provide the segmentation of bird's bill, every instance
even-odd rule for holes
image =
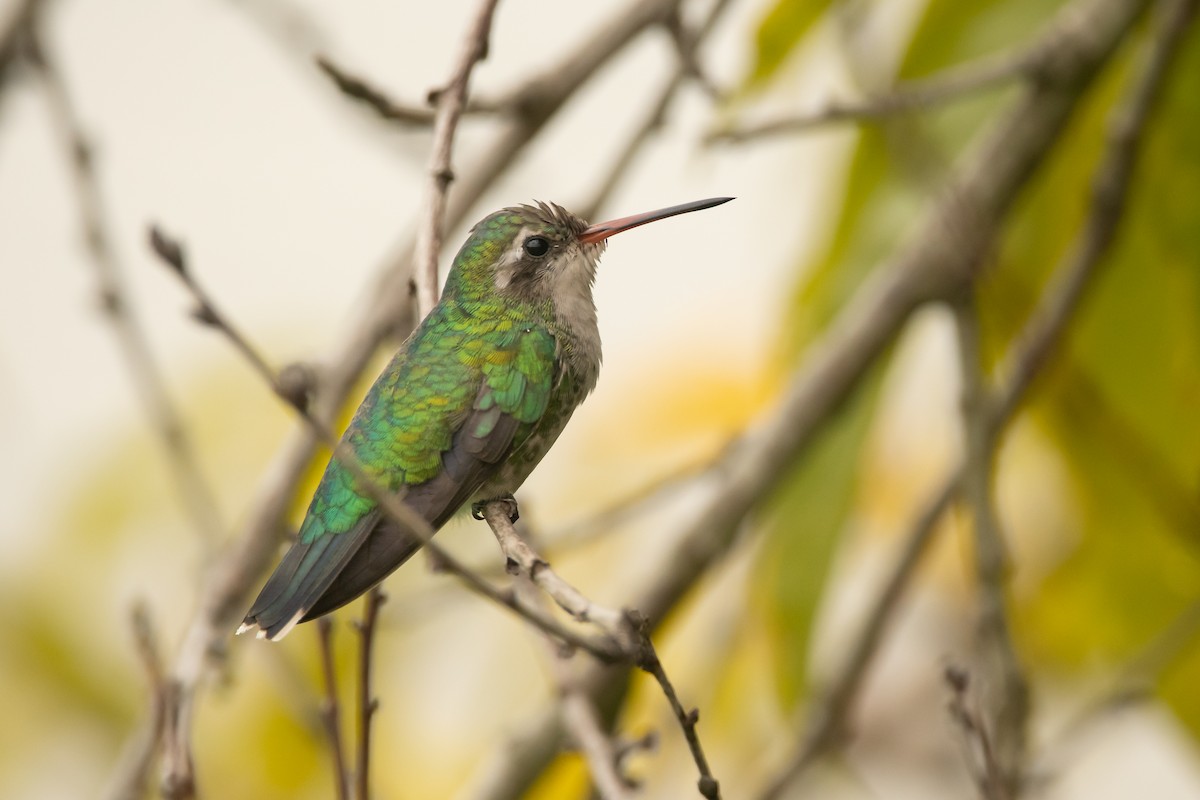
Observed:
[[[709,208],[731,201],[733,197],[719,197],[695,201],[591,225],[578,236],[579,242],[588,244],[600,242],[615,234],[652,222],[678,215]]]

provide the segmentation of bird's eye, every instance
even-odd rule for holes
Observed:
[[[525,240],[523,244],[524,251],[529,255],[536,258],[544,256],[550,250],[550,243],[543,237],[534,236]]]

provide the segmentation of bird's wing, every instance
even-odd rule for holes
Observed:
[[[446,341],[444,332],[438,348],[429,347],[417,336],[373,386],[344,437],[370,475],[393,491],[403,490],[403,501],[437,529],[478,489],[510,452],[527,436],[546,409],[557,375],[555,340],[541,327],[520,327]],[[382,516],[374,501],[360,490],[350,471],[334,458],[328,466],[301,527],[299,537],[263,589],[243,623],[243,630],[257,627],[266,638],[279,639],[297,622],[317,617],[354,599],[399,566],[420,547],[421,537]]]

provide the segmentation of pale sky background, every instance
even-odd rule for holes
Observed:
[[[80,1],[53,4],[52,45],[95,149],[115,243],[133,299],[177,399],[191,390],[196,373],[240,363],[226,344],[188,320],[185,294],[145,251],[144,227],[154,219],[185,241],[199,279],[276,365],[322,355],[351,321],[367,280],[408,231],[421,201],[428,133],[388,133],[337,93],[297,51],[274,41],[234,2]],[[618,216],[700,197],[735,194],[740,199],[714,212],[643,229],[613,240],[595,287],[605,346],[605,369],[593,408],[626,391],[659,359],[729,358],[752,374],[769,358],[798,250],[818,235],[818,200],[835,174],[848,137],[837,132],[760,148],[704,150],[696,141],[710,119],[706,102],[691,88],[680,95],[665,133],[648,148],[601,215]],[[0,421],[8,457],[0,461],[7,511],[0,535],[9,554],[4,567],[17,568],[45,503],[78,473],[111,431],[142,423],[142,413],[114,338],[95,305],[93,268],[83,252],[70,180],[40,96],[25,81],[6,95],[0,132],[0,259],[9,289],[0,294]],[[470,215],[472,221],[501,206],[542,198],[566,205],[585,198],[668,69],[669,41],[652,32],[601,73],[511,174]],[[319,49],[344,67],[413,102],[445,77],[472,3],[399,3],[296,4],[320,26]],[[476,71],[475,90],[497,92],[556,60],[616,6],[526,0],[500,3],[489,59]],[[733,80],[741,70],[758,4],[736,4],[705,56],[720,79]],[[454,163],[464,169],[487,139],[486,123],[469,122],[460,134]],[[778,170],[789,163],[800,180],[787,193],[779,191]],[[448,232],[443,273],[466,228]],[[597,109],[618,109],[613,128],[596,127]]]

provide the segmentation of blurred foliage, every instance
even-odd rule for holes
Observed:
[[[832,0],[776,0],[761,19],[754,33],[754,62],[745,81],[747,88],[762,86],[776,74],[789,56],[803,41],[814,25],[832,4]]]
[[[1124,662],[1148,644],[1200,595],[1200,334],[1200,226],[1196,226],[1192,199],[1200,178],[1200,122],[1192,99],[1200,94],[1200,37],[1194,29],[1145,141],[1119,242],[1104,265],[1063,348],[1033,392],[1026,412],[1046,432],[1045,442],[1068,464],[1075,494],[1063,503],[1078,510],[1077,531],[1010,529],[1014,542],[1037,537],[1062,540],[1061,561],[1041,568],[1045,578],[1012,601],[1021,654],[1034,670],[1075,672]],[[942,172],[1007,93],[996,93],[913,116],[863,126],[851,154],[832,241],[826,251],[796,266],[800,279],[783,349],[797,355],[821,333],[831,316],[895,244],[929,186],[921,165],[935,164]],[[876,399],[868,388],[854,400],[791,476],[776,502],[759,568],[768,612],[775,618],[778,684],[787,705],[802,695],[811,630],[853,501],[856,470]],[[987,352],[993,367],[1010,346],[1085,217],[1092,175],[1102,150],[1108,114],[1125,86],[1132,47],[1127,47],[1089,93],[1063,139],[1021,199],[978,291]],[[897,78],[916,78],[1025,41],[1057,8],[1040,0],[1001,0],[969,4],[931,0],[912,34]],[[785,3],[774,5],[757,32],[758,53],[746,85],[759,88],[777,73],[810,28],[817,4]],[[1194,647],[1184,650],[1161,684],[1162,696],[1193,731],[1200,734],[1200,707],[1194,688],[1200,679],[1200,657]],[[789,24],[764,36],[764,29],[785,20]]]
[[[1029,409],[1069,461],[1082,511],[1079,544],[1019,610],[1018,627],[1030,656],[1062,670],[1132,657],[1200,596],[1200,345],[1200,232],[1190,206],[1200,172],[1200,122],[1193,105],[1200,88],[1200,37],[1193,26],[1144,143],[1118,242],[1095,282],[1064,349]],[[1080,220],[1104,126],[1105,113],[1125,81],[1128,54],[1095,90],[1052,162],[1040,174],[1022,204],[984,292],[1007,301],[984,305],[993,350],[1009,338]],[[1176,663],[1161,686],[1163,697],[1194,733],[1200,734],[1200,708],[1193,688],[1200,680],[1200,661],[1193,657]]]

